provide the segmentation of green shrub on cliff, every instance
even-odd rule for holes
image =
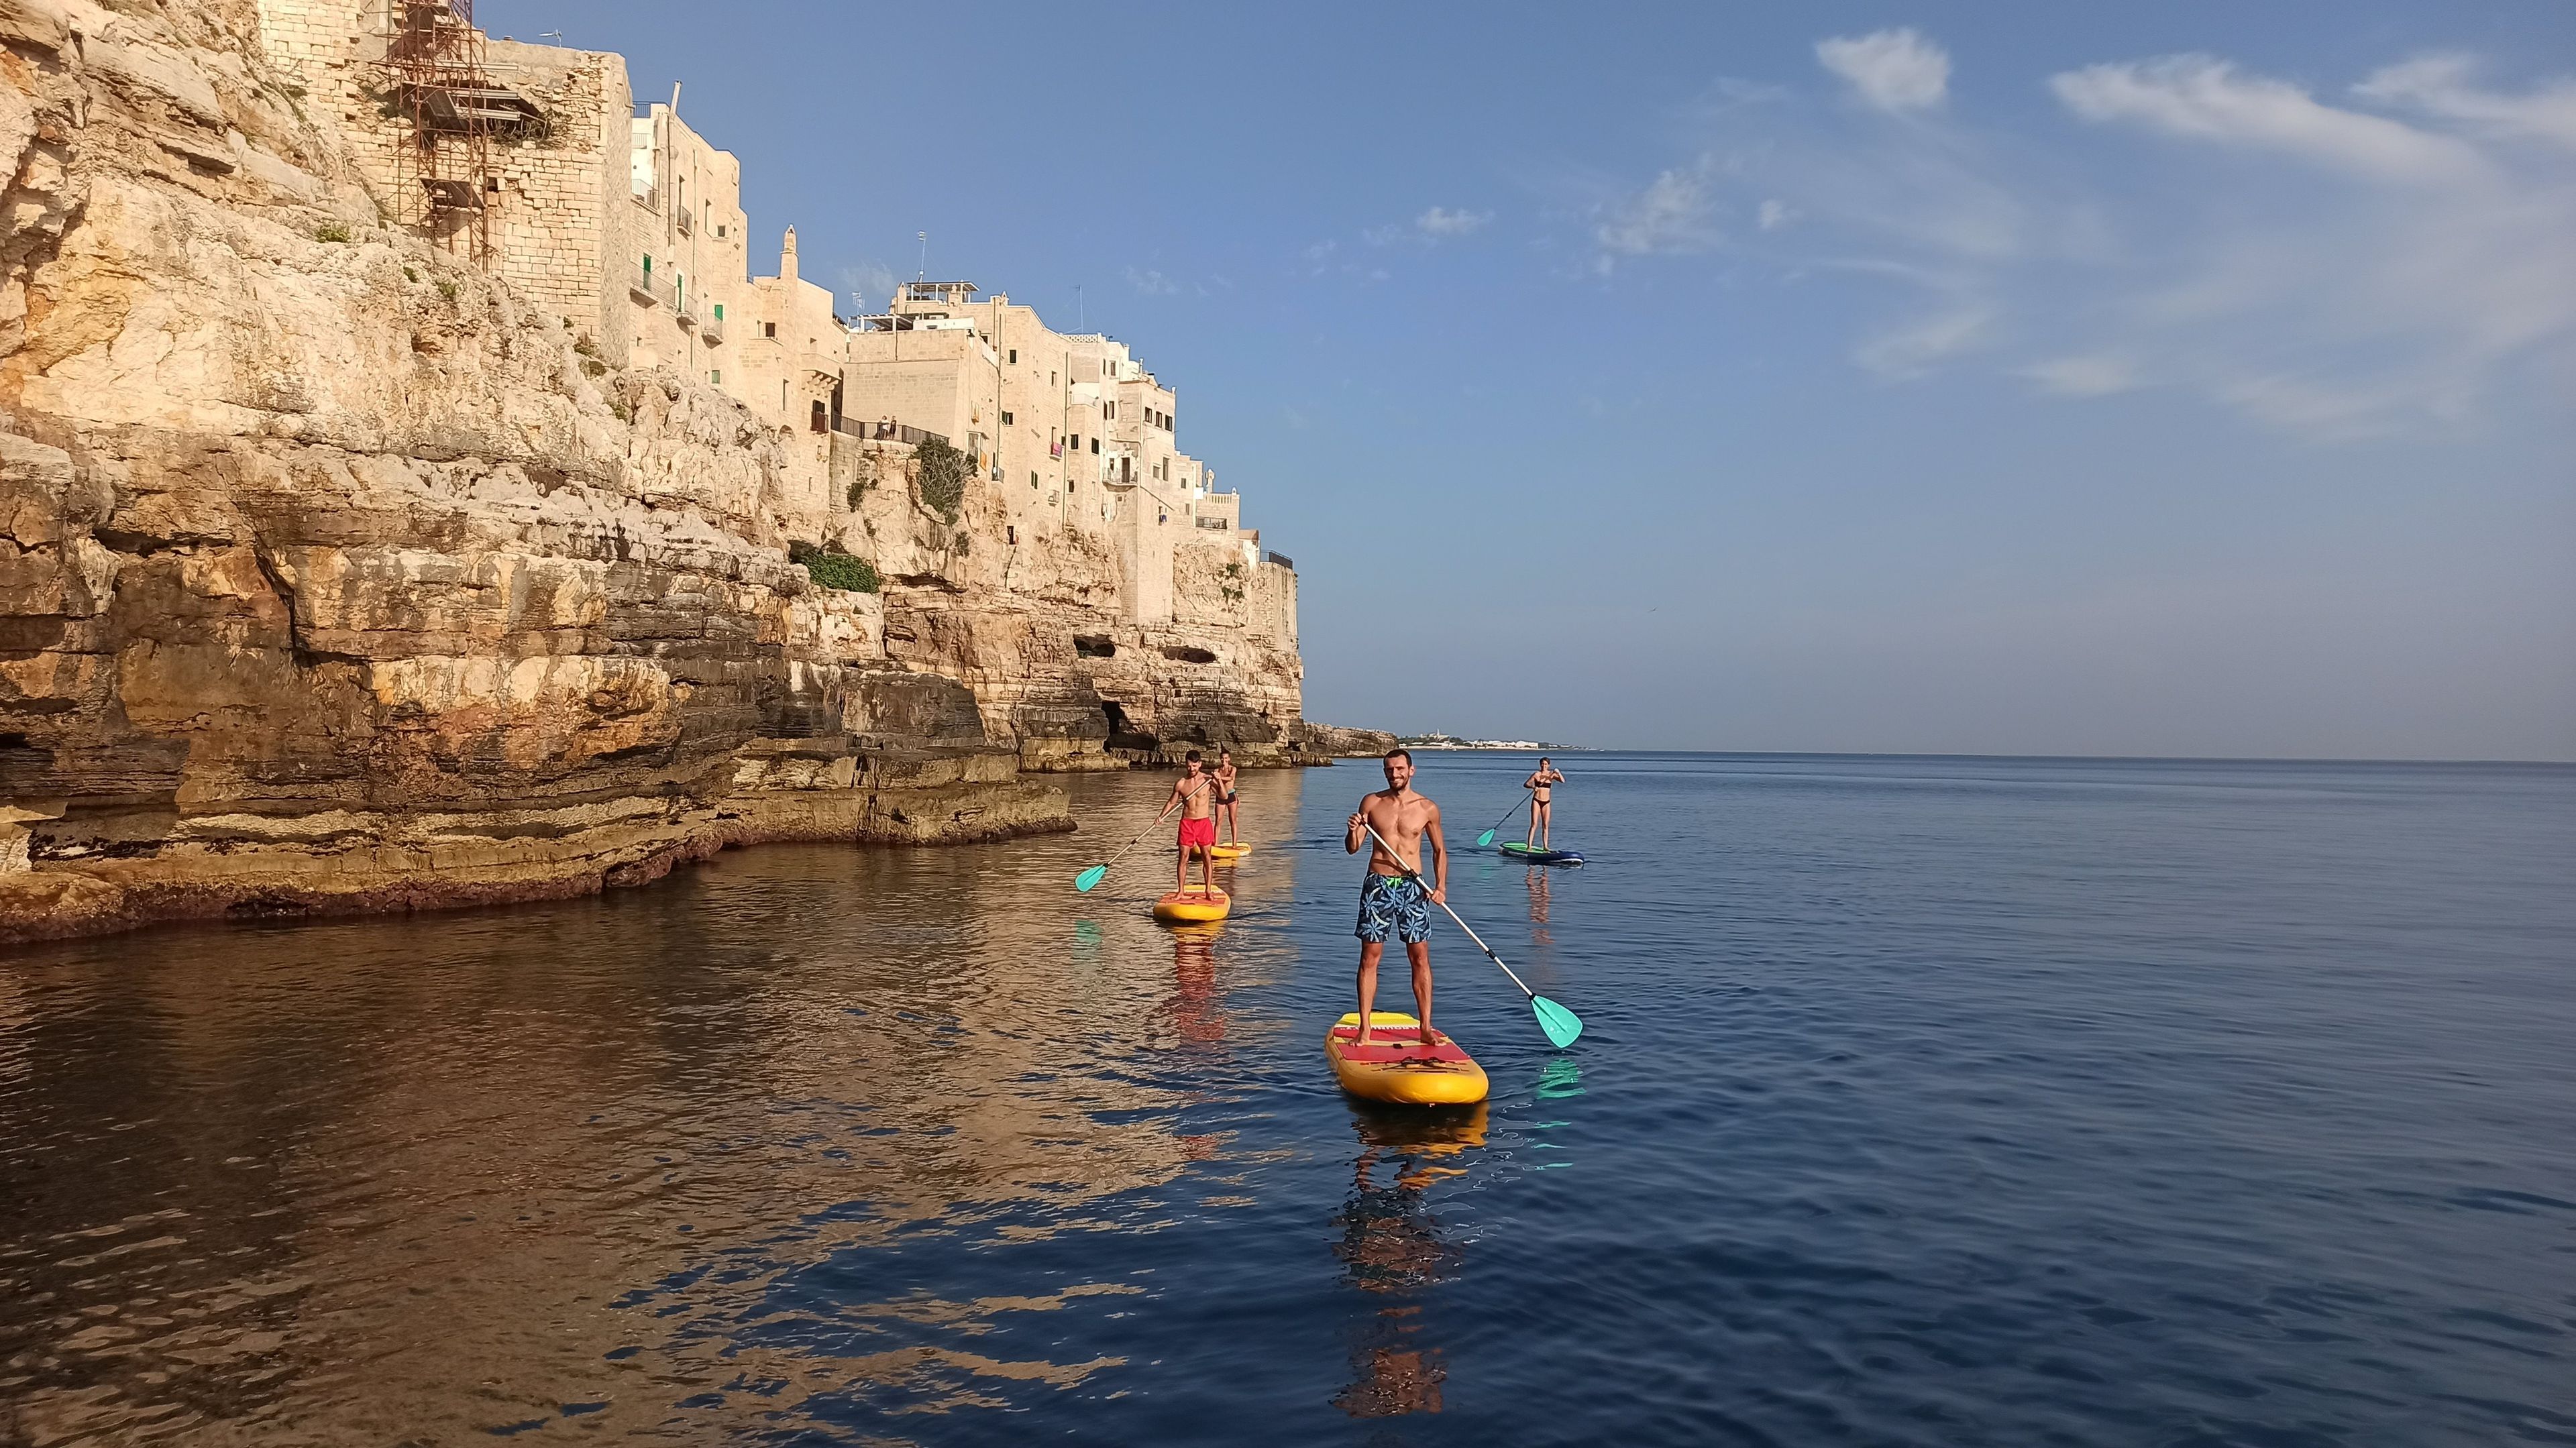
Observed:
[[[872,594],[881,591],[882,581],[877,569],[869,562],[833,548],[825,548],[794,541],[789,548],[790,560],[804,566],[812,582],[823,588]]]
[[[962,499],[972,464],[966,454],[943,440],[933,437],[922,442],[916,450],[917,494],[921,503],[953,527],[962,513]]]

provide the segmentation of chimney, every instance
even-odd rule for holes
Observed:
[[[782,254],[780,274],[783,281],[792,282],[798,280],[798,266],[796,234],[792,226],[786,229]]]

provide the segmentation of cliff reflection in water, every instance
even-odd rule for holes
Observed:
[[[262,929],[178,931],[29,952],[0,975],[0,1442],[385,1442],[577,1420],[606,1431],[723,1436],[728,1424],[988,1403],[1024,1386],[1069,1389],[1124,1358],[991,1338],[996,1321],[1146,1292],[1138,1283],[1049,1268],[951,1301],[919,1287],[943,1274],[891,1265],[1004,1245],[1023,1251],[1160,1209],[1154,1193],[1223,1142],[1177,1121],[1221,1071],[1229,1041],[1278,1029],[1228,1017],[1228,982],[1284,966],[1285,948],[1230,950],[1225,927],[1166,936],[1133,901],[1076,898],[1066,884],[1086,858],[1151,816],[1147,781],[1082,781],[1091,831],[1072,838],[902,853],[780,846],[724,858],[655,889],[506,911]],[[1287,908],[1295,856],[1282,846],[1236,886],[1241,909]],[[1247,776],[1247,822],[1290,827],[1299,776]]]

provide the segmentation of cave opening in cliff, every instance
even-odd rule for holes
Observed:
[[[1074,643],[1077,657],[1090,658],[1109,658],[1115,656],[1116,647],[1113,641],[1105,637],[1095,636],[1075,636]]]

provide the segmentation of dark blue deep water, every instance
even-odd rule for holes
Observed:
[[[1551,1052],[1514,992],[1443,923],[1438,1017],[1492,1072],[1490,1107],[1448,1116],[1359,1108],[1333,1091],[1319,1039],[1348,992],[1356,876],[1337,833],[1374,767],[1251,776],[1234,919],[1178,934],[1143,916],[1170,856],[1139,853],[1092,897],[1068,885],[1148,816],[1166,782],[1138,775],[1073,781],[1083,835],[940,852],[756,849],[636,892],[553,905],[404,919],[160,932],[30,951],[0,962],[0,1444],[662,1441],[800,1444],[2576,1444],[2576,768],[1574,754],[1557,826],[1591,863],[1550,873],[1462,853],[1456,903],[1510,962],[1590,1023],[1574,1050]],[[1425,755],[1423,778],[1464,845],[1513,799],[1526,756]]]

